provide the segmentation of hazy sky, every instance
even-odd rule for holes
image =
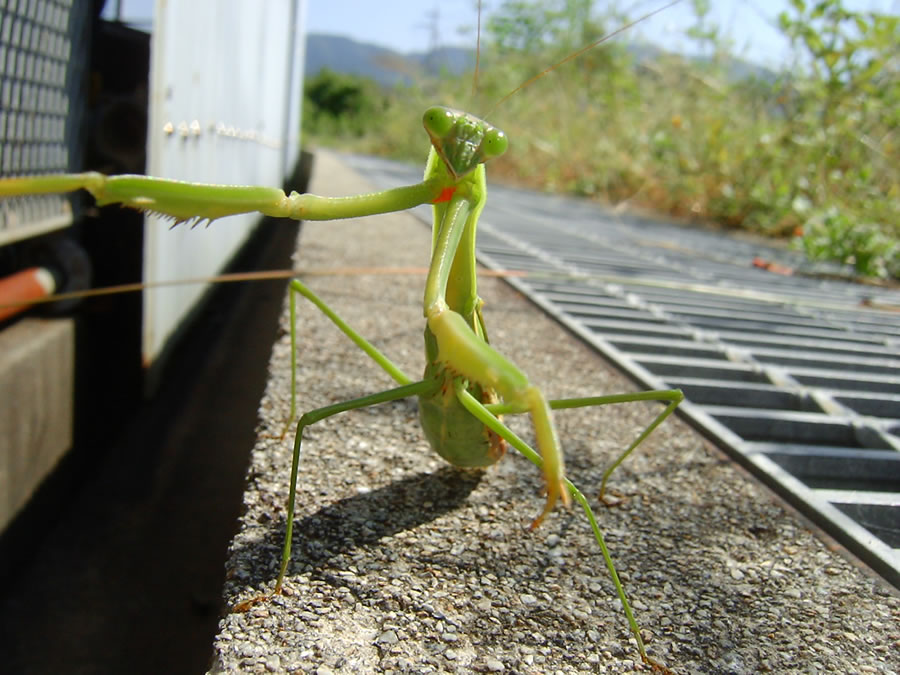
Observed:
[[[474,30],[477,19],[475,0],[383,0],[376,2],[361,0],[307,0],[307,32],[338,34],[404,52],[425,50],[436,41],[441,45],[474,46]],[[736,53],[763,65],[781,65],[789,56],[788,45],[772,25],[776,16],[788,6],[787,0],[710,0],[712,18],[732,40]],[[684,30],[694,22],[690,0],[683,0],[680,4],[665,10],[631,31],[664,48],[676,50],[685,47]],[[122,0],[123,18],[147,24],[152,11],[152,0]],[[856,10],[870,9],[888,13],[900,13],[900,0],[844,0],[845,7]],[[619,8],[635,18],[665,4],[665,0],[626,0],[618,3]],[[501,5],[502,0],[483,0],[483,12],[487,14]],[[460,34],[458,29],[464,25],[473,29],[469,34]],[[106,9],[109,13],[116,3],[108,0]],[[598,0],[597,7],[605,6],[603,0]],[[436,24],[441,29],[436,33],[433,29]],[[267,4],[260,0],[260,8]]]
[[[432,40],[432,18],[436,12],[442,29],[440,44],[474,45],[474,33],[462,37],[457,30],[460,26],[474,27],[477,19],[473,0],[387,0],[381,3],[362,3],[357,0],[312,0],[307,7],[309,31],[340,34],[403,51],[424,50]],[[788,7],[788,0],[711,0],[711,17],[733,41],[735,51],[761,64],[779,65],[789,55],[788,44],[772,25],[779,13]],[[679,4],[664,10],[635,29],[642,37],[664,48],[676,49],[685,45],[684,30],[694,23],[691,0],[683,0]],[[871,9],[887,13],[900,11],[900,0],[845,0],[845,6],[852,9]],[[665,0],[631,0],[617,3],[619,9],[636,18],[666,4]],[[482,12],[487,13],[502,4],[502,0],[485,0]],[[597,8],[610,4],[597,0]]]

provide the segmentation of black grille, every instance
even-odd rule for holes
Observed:
[[[15,176],[67,171],[78,166],[83,104],[80,96],[86,63],[86,24],[91,3],[74,3],[70,0],[13,0],[0,9],[0,176]],[[0,204],[0,245],[71,224],[72,216],[68,200],[64,196],[48,195],[5,199]]]

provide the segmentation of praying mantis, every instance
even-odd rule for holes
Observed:
[[[274,593],[282,592],[291,556],[296,492],[304,431],[314,423],[340,413],[417,396],[420,422],[432,449],[454,466],[478,470],[498,462],[510,444],[543,472],[546,494],[544,506],[530,526],[536,529],[560,501],[569,506],[573,500],[583,509],[612,579],[643,662],[664,670],[648,655],[639,628],[592,509],[585,495],[567,479],[562,446],[551,411],[634,401],[662,401],[666,406],[604,472],[599,489],[602,500],[611,474],[674,411],[682,399],[680,390],[667,390],[608,396],[548,399],[511,360],[490,344],[477,287],[475,244],[478,219],[487,198],[485,163],[505,153],[508,143],[504,133],[479,117],[437,105],[424,112],[423,124],[431,145],[422,183],[348,198],[326,198],[262,187],[199,185],[143,176],[106,176],[96,173],[13,178],[0,181],[0,196],[67,192],[83,188],[92,194],[99,205],[118,204],[171,218],[175,223],[214,220],[246,211],[301,220],[332,220],[406,210],[422,204],[433,204],[434,214],[430,263],[425,285],[422,309],[425,320],[426,369],[420,379],[411,378],[353,328],[346,324],[311,288],[297,278],[290,281],[292,340],[291,418],[295,417],[297,347],[293,331],[298,293],[311,302],[398,384],[394,388],[309,411],[301,415],[294,438],[284,545]],[[533,422],[536,450],[502,422],[502,415],[527,414]]]

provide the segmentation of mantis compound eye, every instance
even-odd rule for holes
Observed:
[[[494,158],[503,154],[508,149],[508,138],[504,132],[495,128],[491,128],[485,135],[481,147],[484,154],[485,160]]]
[[[452,129],[456,120],[456,114],[451,109],[440,106],[434,106],[427,109],[423,117],[423,125],[430,136],[440,138],[446,136]]]

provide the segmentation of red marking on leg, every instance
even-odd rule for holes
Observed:
[[[457,187],[453,186],[454,187],[447,187],[442,190],[440,194],[432,203],[435,204],[443,202],[448,202],[452,197]]]

